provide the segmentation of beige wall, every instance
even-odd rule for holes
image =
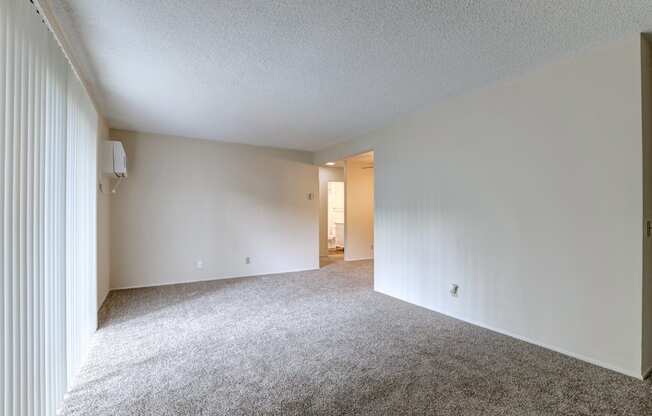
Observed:
[[[345,185],[345,250],[344,254],[345,260],[357,260],[373,258],[374,230],[374,169],[369,168],[370,163],[363,163],[348,159],[345,163],[345,174],[346,178]]]
[[[319,238],[320,256],[328,256],[328,243],[327,239],[328,219],[328,181],[344,181],[344,169],[340,167],[319,167],[319,189],[320,211],[320,223]]]
[[[375,289],[386,294],[640,378],[642,355],[642,191],[641,65],[640,36],[634,36],[546,66],[524,76],[435,105],[366,136],[315,154],[314,160],[319,164],[373,148],[375,159]],[[449,296],[450,284],[459,283],[459,297]]]
[[[644,155],[643,159],[644,173],[644,227],[646,221],[652,221],[652,41],[650,36],[643,36],[641,47],[641,58],[643,118],[643,145]],[[652,242],[645,232],[643,236],[644,269],[643,292],[643,349],[642,374],[649,374],[652,370]]]
[[[111,286],[115,288],[156,285],[201,280],[312,269],[318,268],[319,205],[317,196],[309,201],[308,194],[316,195],[318,191],[318,168],[310,164],[312,156],[307,153],[166,136],[111,130],[111,137],[123,141],[129,160],[128,177],[111,198]],[[203,268],[197,268],[197,261],[203,261]],[[246,264],[245,257],[251,257],[251,264]]]
[[[109,129],[101,116],[98,120],[98,161],[97,166],[99,183],[97,197],[97,261],[97,309],[101,307],[108,294],[110,286],[110,197],[109,193],[111,185],[110,179],[102,174],[102,166],[104,146],[102,146],[103,141],[108,139],[109,135]]]

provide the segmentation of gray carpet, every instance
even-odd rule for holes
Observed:
[[[339,263],[317,271],[112,292],[102,311],[101,328],[77,383],[64,402],[63,415],[404,415],[652,415],[652,385],[396,300],[372,291],[371,262]]]

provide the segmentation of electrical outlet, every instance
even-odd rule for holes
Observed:
[[[250,257],[246,257],[245,260],[245,264],[249,264],[251,263],[251,259]]]
[[[450,288],[450,292],[451,296],[456,297],[458,297],[459,287],[457,284],[451,284]]]
[[[203,260],[196,260],[195,264],[195,268],[198,270],[200,270],[204,268]]]

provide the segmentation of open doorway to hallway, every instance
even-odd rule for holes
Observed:
[[[374,243],[374,154],[370,151],[339,161],[330,162],[319,168],[320,194],[320,267],[324,267],[339,261],[347,261],[373,259]]]
[[[358,260],[373,259],[374,254],[374,152],[367,152],[345,160],[345,247],[344,260],[349,261]]]

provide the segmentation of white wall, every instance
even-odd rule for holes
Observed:
[[[344,254],[345,260],[360,260],[373,258],[374,231],[374,169],[367,169],[370,163],[363,163],[353,160],[346,160],[345,165],[345,190],[346,194],[345,201],[345,250]]]
[[[102,165],[104,146],[102,146],[103,141],[109,138],[109,128],[101,117],[98,120],[98,181],[101,185],[103,191],[97,190],[97,251],[97,309],[101,307],[108,294],[110,285],[110,194],[111,182],[110,178],[102,174]]]
[[[319,167],[319,195],[320,205],[319,244],[320,256],[328,256],[328,243],[327,239],[328,219],[328,181],[344,181],[344,169],[340,167]]]
[[[122,140],[129,158],[128,177],[111,198],[111,286],[115,288],[166,284],[199,280],[313,269],[318,267],[319,206],[317,198],[308,201],[308,193],[318,193],[318,168],[311,165],[311,155],[305,152],[287,151],[250,146],[111,130],[111,138]],[[203,268],[198,270],[195,263],[198,259],[203,261]],[[247,256],[251,257],[251,264],[244,264]]]
[[[637,35],[545,67],[516,80],[506,82],[442,103],[362,138],[318,153],[315,157],[317,164],[373,148],[375,155],[375,290],[542,345],[633,376],[641,377],[642,279],[641,218],[642,212],[641,44]],[[448,292],[450,283],[460,284],[459,298],[452,298]]]

